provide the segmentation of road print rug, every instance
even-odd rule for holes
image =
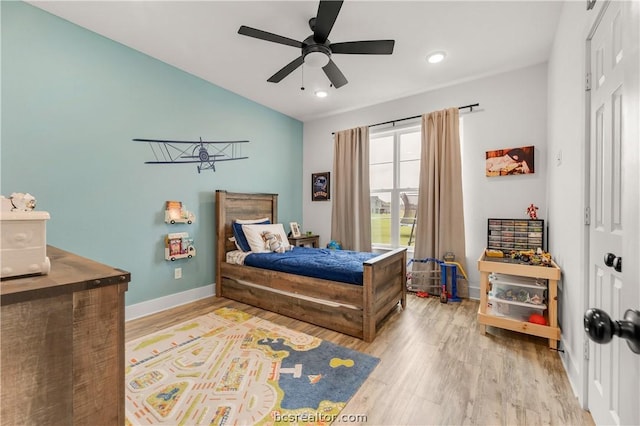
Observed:
[[[127,425],[225,425],[330,424],[378,364],[379,359],[272,323],[231,308],[221,308],[211,313],[127,343],[126,347],[125,404]]]

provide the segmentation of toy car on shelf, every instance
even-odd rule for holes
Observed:
[[[167,234],[165,241],[165,259],[173,261],[183,258],[191,258],[195,256],[196,250],[193,244],[193,239],[189,237],[188,233],[184,232],[176,233]]]
[[[192,224],[195,220],[195,215],[185,209],[180,201],[166,201],[165,222],[173,224],[178,223],[183,223]]]

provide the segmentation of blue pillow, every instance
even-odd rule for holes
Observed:
[[[233,222],[232,226],[234,235],[237,245],[241,248],[243,252],[248,252],[252,250],[249,244],[242,228],[242,223]],[[266,219],[268,220],[252,223],[253,224],[271,224],[270,220]],[[248,223],[243,223],[246,224]]]

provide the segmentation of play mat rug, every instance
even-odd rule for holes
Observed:
[[[125,404],[127,425],[265,425],[294,423],[305,424],[330,424],[379,362],[377,358],[283,327],[231,308],[222,308],[211,313],[127,343],[126,348]]]

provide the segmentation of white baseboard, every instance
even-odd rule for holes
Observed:
[[[162,297],[139,303],[131,305],[125,307],[125,321],[127,321],[142,317],[168,309],[196,301],[203,298],[210,297],[215,295],[215,285],[211,284],[182,292]]]
[[[569,346],[566,345],[564,339],[561,338],[559,347],[562,347],[564,351],[559,353],[562,364],[564,368],[574,395],[577,399],[582,409],[588,410],[586,390],[584,388],[586,384],[584,382],[584,375],[581,374],[580,367],[576,362],[576,358],[572,352]]]
[[[478,287],[469,286],[468,289],[468,296],[470,299],[479,300],[480,300],[480,288]]]

